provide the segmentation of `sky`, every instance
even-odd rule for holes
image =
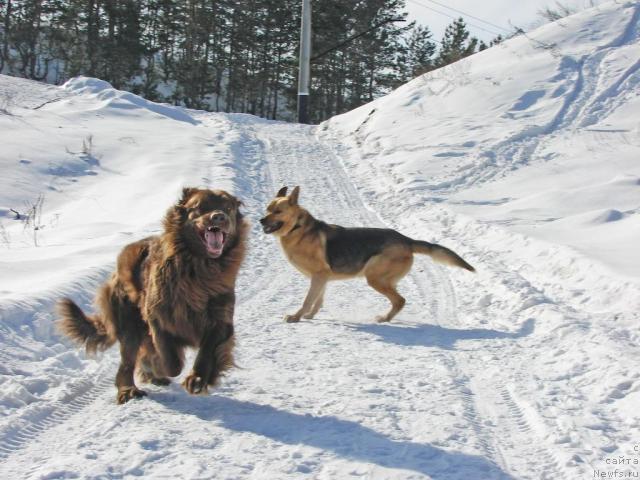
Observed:
[[[509,31],[513,30],[512,25],[527,29],[542,22],[538,14],[539,10],[547,6],[556,6],[556,0],[482,0],[406,0],[406,7],[409,14],[409,19],[429,27],[433,33],[434,39],[439,39],[443,36],[446,26],[459,16],[463,16],[472,35],[485,41],[489,41],[494,38],[500,33],[505,33],[504,29]],[[562,0],[561,3],[580,10],[587,8],[592,4],[601,4],[604,0]],[[462,15],[452,9],[464,12],[469,15]],[[489,25],[484,20],[494,25]]]

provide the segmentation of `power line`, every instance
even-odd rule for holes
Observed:
[[[410,2],[427,9],[452,19],[456,20],[457,18],[451,15],[428,6],[418,2],[415,0],[407,0]],[[497,36],[502,34],[485,28],[470,22],[467,22],[467,24],[473,27],[491,34]]]
[[[433,8],[429,6],[423,4],[415,0],[407,0],[410,2],[427,9],[439,14],[455,20],[457,19],[457,17]],[[467,24],[485,32],[489,33],[493,35],[501,35],[500,33],[490,30],[476,24],[467,21]]]
[[[388,23],[401,22],[406,21],[402,18],[388,18],[377,23],[372,26],[368,29],[364,31],[349,37],[343,41],[336,45],[310,58],[312,63],[319,58],[342,47],[343,46],[348,43]]]
[[[425,0],[432,3],[461,14],[467,17],[472,18],[476,20],[496,28],[503,31],[507,33],[511,33],[513,31],[505,28],[495,24],[487,21],[475,16],[465,12],[443,4],[438,2],[434,0]]]

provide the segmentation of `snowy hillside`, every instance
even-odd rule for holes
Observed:
[[[636,276],[640,269],[640,257],[633,252],[640,235],[640,217],[638,211],[640,163],[637,137],[640,130],[640,49],[637,1],[589,10],[506,42],[448,67],[418,78],[384,98],[326,122],[334,133],[350,136],[349,147],[355,151],[352,164],[359,179],[376,178],[363,188],[368,193],[392,193],[405,206],[406,201],[440,203],[457,213],[555,243],[565,244],[622,274]]]
[[[546,26],[411,82],[386,97],[315,127],[270,122],[246,115],[205,113],[152,103],[95,79],[77,78],[58,88],[0,75],[0,419],[0,478],[286,478],[579,479],[620,471],[640,475],[640,253],[640,2],[613,2]],[[238,366],[208,397],[189,397],[177,382],[167,388],[147,387],[149,398],[116,406],[113,382],[118,359],[117,347],[92,360],[55,333],[54,301],[67,294],[89,309],[95,289],[110,273],[119,250],[129,242],[159,231],[161,218],[185,184],[225,188],[241,197],[253,225],[249,253],[239,281],[236,313]],[[436,265],[420,256],[399,288],[408,304],[391,324],[375,324],[372,317],[386,310],[387,302],[360,280],[330,285],[325,306],[315,320],[286,325],[281,318],[300,306],[308,284],[285,260],[274,239],[262,234],[257,222],[273,194],[283,185],[301,185],[301,203],[320,219],[345,225],[390,226],[408,235],[452,247],[478,269],[477,275]],[[14,218],[36,208],[36,223]]]

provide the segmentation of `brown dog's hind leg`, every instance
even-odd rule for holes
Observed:
[[[115,383],[118,390],[117,395],[117,404],[123,404],[134,398],[140,398],[146,395],[145,392],[137,388],[134,382],[134,374],[137,356],[140,345],[140,339],[136,336],[126,338],[120,338],[120,344],[121,362],[116,377]]]
[[[141,381],[146,383],[150,383],[154,385],[163,386],[169,385],[171,382],[170,378],[164,376],[161,361],[155,349],[150,335],[146,335],[139,351],[137,363],[138,374]]]
[[[139,350],[147,329],[142,319],[139,308],[130,302],[120,285],[114,283],[113,285],[109,284],[100,290],[96,302],[103,315],[105,323],[118,341],[120,346],[121,361],[116,375],[115,384],[117,388],[117,403],[122,404],[134,398],[139,398],[147,394],[137,388],[134,381],[134,374]]]

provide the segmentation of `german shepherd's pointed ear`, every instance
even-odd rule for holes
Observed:
[[[277,192],[276,197],[282,197],[286,196],[287,191],[288,187],[286,186],[284,186]]]
[[[181,206],[185,204],[192,195],[198,190],[197,188],[189,187],[184,187],[182,191],[182,196],[180,200],[178,201],[177,205]]]
[[[300,188],[299,186],[294,187],[294,188],[289,196],[289,203],[292,205],[297,205],[299,196]]]

